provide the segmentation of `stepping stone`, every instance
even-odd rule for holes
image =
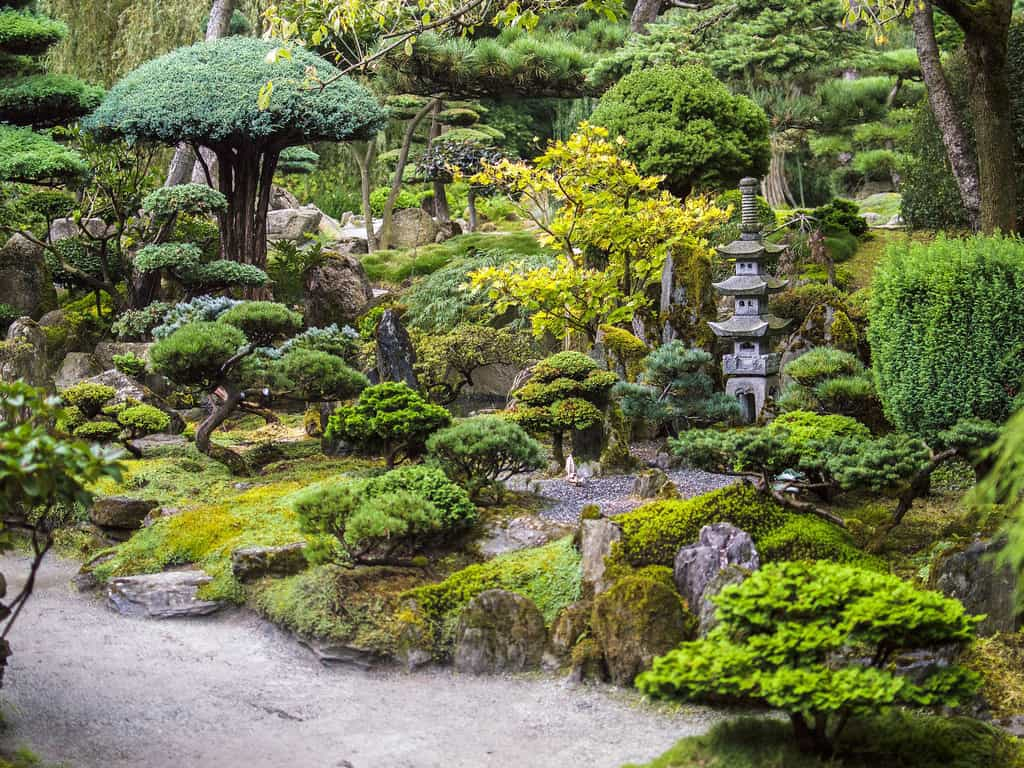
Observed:
[[[172,571],[111,579],[108,584],[108,606],[121,615],[160,619],[208,615],[223,608],[223,602],[202,600],[197,597],[198,588],[212,581],[212,577],[202,571],[191,570],[187,571]]]

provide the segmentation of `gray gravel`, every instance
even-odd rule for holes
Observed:
[[[76,564],[51,558],[42,570],[37,589],[10,637],[14,650],[2,693],[9,727],[2,737],[10,745],[29,744],[47,761],[66,761],[71,768],[282,768],[482,768],[515,766],[525,768],[614,768],[626,762],[650,760],[681,737],[703,732],[717,719],[713,711],[696,707],[670,712],[645,705],[634,694],[605,688],[573,687],[552,678],[473,678],[440,671],[417,673],[365,673],[322,666],[284,634],[247,611],[238,610],[210,618],[161,622],[117,617],[98,600],[76,594],[67,586]],[[25,562],[10,554],[0,559],[0,568],[16,588],[25,570]]]
[[[605,515],[611,516],[626,512],[650,501],[631,497],[636,474],[591,478],[579,485],[570,484],[563,478],[539,480],[539,493],[548,503],[539,513],[544,517],[560,522],[573,523],[578,522],[582,508],[589,504],[597,504]],[[669,477],[676,485],[682,498],[689,498],[721,488],[736,482],[736,478],[693,469],[668,470]]]

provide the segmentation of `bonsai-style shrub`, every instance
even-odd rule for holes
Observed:
[[[91,419],[97,416],[105,404],[115,396],[116,390],[112,387],[105,385],[87,382],[83,382],[63,391],[61,396],[66,403],[75,408],[87,419]]]
[[[197,449],[243,475],[250,469],[244,457],[228,448],[214,444],[211,439],[213,431],[238,409],[258,414],[272,422],[278,419],[272,412],[246,397],[246,391],[262,390],[267,397],[288,395],[308,399],[340,400],[354,396],[368,382],[359,373],[348,370],[344,359],[305,358],[306,363],[316,363],[324,377],[318,378],[301,369],[294,356],[299,349],[283,352],[270,346],[292,338],[301,326],[301,317],[282,305],[265,302],[220,302],[207,299],[177,306],[162,327],[154,330],[157,341],[150,350],[150,363],[154,371],[164,375],[181,386],[206,394],[211,406],[209,415],[197,426],[195,438]]]
[[[313,546],[313,558],[320,560],[332,559],[339,547],[344,558],[357,563],[394,564],[400,556],[408,557],[428,545],[439,543],[475,522],[477,514],[475,507],[462,489],[450,481],[440,469],[420,465],[403,467],[369,480],[344,480],[306,490],[296,500],[294,506],[304,529],[309,533],[330,535],[332,546]]]
[[[707,370],[713,359],[709,353],[698,349],[689,349],[680,341],[673,341],[658,348],[643,360],[644,372],[637,383],[619,382],[611,392],[618,399],[624,416],[661,425],[674,435],[689,428],[696,422],[705,425],[721,421],[739,421],[743,412],[736,398],[713,391],[714,383]]]
[[[470,139],[459,141],[446,140],[442,138],[429,146],[419,160],[418,169],[420,175],[427,180],[443,184],[453,182],[456,178],[471,177],[480,172],[486,164],[495,164],[503,158],[503,153],[487,143]],[[478,219],[476,200],[481,187],[471,182],[468,187],[467,209],[468,213],[468,231],[476,232]],[[468,112],[471,110],[447,110],[448,113]]]
[[[59,426],[81,439],[104,443],[118,443],[136,457],[140,457],[141,453],[130,441],[165,431],[170,428],[171,421],[168,415],[156,407],[132,401],[109,404],[116,394],[114,387],[87,382],[82,382],[63,391],[60,396],[69,406],[62,412]]]
[[[894,244],[877,270],[871,293],[869,339],[876,384],[886,417],[897,429],[928,438],[966,418],[975,417],[1001,423],[1010,415],[1024,379],[1024,357],[1019,351],[1024,334],[1024,294],[1017,287],[1024,283],[1024,246],[1017,239],[999,236],[950,239],[941,236],[931,243]]]
[[[525,335],[510,328],[497,329],[489,325],[461,323],[446,333],[414,333],[416,352],[416,372],[421,385],[432,401],[445,406],[455,401],[466,387],[474,386],[474,375],[487,365],[523,365],[529,357],[530,349],[529,340]]]
[[[166,431],[170,426],[170,416],[157,408],[146,403],[127,407],[120,411],[116,416],[119,425],[128,432],[128,439],[137,439],[150,434],[154,434]]]
[[[787,364],[783,373],[795,381],[784,390],[777,403],[782,411],[812,411],[820,413],[833,413],[856,417],[867,422],[876,423],[880,421],[879,405],[871,375],[856,356],[848,352],[829,347],[816,347]]]
[[[320,161],[320,155],[307,147],[299,146],[291,146],[282,151],[279,157],[277,172],[286,175],[305,175],[315,172]]]
[[[130,351],[124,354],[115,354],[112,359],[116,370],[124,374],[133,378],[138,378],[145,374],[147,367],[146,361],[134,353]]]
[[[718,624],[705,639],[686,643],[655,661],[651,670],[638,676],[637,685],[645,694],[660,698],[719,701],[770,706],[789,714],[800,749],[831,757],[836,741],[852,716],[872,714],[893,707],[933,708],[956,706],[969,698],[978,687],[977,675],[957,666],[935,666],[911,676],[900,675],[892,666],[899,653],[969,643],[980,618],[967,616],[959,601],[921,590],[895,576],[825,562],[768,564],[737,585],[726,587],[716,598]]]
[[[372,137],[384,123],[385,113],[366,89],[341,76],[334,66],[301,46],[293,48],[287,57],[274,57],[278,42],[245,37],[231,37],[179,49],[142,65],[117,83],[83,125],[102,139],[119,137],[132,141],[150,141],[173,145],[187,143],[199,154],[200,146],[215,153],[218,168],[211,168],[199,157],[212,185],[217,187],[227,200],[227,210],[219,215],[222,257],[263,269],[267,256],[266,220],[274,174],[283,149],[318,141],[346,141]],[[307,87],[308,71],[331,84],[323,88]]]
[[[383,455],[389,469],[401,460],[414,458],[422,454],[429,436],[450,423],[451,417],[447,410],[429,402],[403,382],[386,382],[365,388],[356,403],[340,407],[330,416],[325,432],[325,440],[342,440],[364,453]]]
[[[585,430],[601,430],[596,440],[590,439],[590,449],[579,453],[599,455],[603,444],[603,421],[609,392],[618,379],[613,372],[600,370],[596,362],[580,352],[561,352],[547,358],[536,365],[527,384],[513,393],[516,403],[510,413],[510,418],[531,432],[548,433],[553,437],[553,460],[561,466],[565,462],[564,437],[567,432],[574,435]],[[574,440],[574,449],[581,447],[579,440]]]
[[[439,465],[452,480],[468,490],[472,498],[479,500],[487,491],[500,501],[504,490],[502,483],[513,475],[537,469],[544,465],[543,448],[518,425],[498,416],[479,416],[463,420],[432,435],[427,442],[427,450],[431,459]]]
[[[707,69],[693,64],[681,67],[658,67],[642,69],[628,74],[603,95],[591,117],[592,122],[607,129],[612,136],[622,135],[626,140],[625,152],[643,174],[664,175],[666,185],[676,196],[685,197],[695,188],[723,189],[735,186],[741,177],[761,174],[767,170],[769,157],[769,123],[764,111],[747,97],[735,95]]]

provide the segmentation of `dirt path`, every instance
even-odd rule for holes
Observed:
[[[421,673],[365,673],[321,667],[303,648],[249,612],[236,611],[207,619],[161,622],[118,618],[98,600],[76,594],[67,584],[76,566],[52,557],[44,567],[36,591],[11,636],[14,652],[2,694],[9,729],[2,738],[13,744],[29,744],[48,761],[66,761],[70,768],[345,768],[616,768],[625,762],[651,759],[681,737],[707,730],[715,715],[697,707],[673,715],[644,706],[632,695],[601,688],[572,687],[559,680],[523,678],[472,678],[442,671]],[[0,559],[0,568],[15,588],[26,566],[9,555]]]

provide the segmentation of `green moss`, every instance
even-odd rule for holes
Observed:
[[[266,580],[254,587],[253,603],[259,612],[271,621],[294,632],[300,637],[322,639],[345,644],[374,654],[389,655],[396,651],[400,621],[401,595],[423,581],[421,575],[410,569],[376,568],[347,569],[332,565],[323,565],[284,579]]]
[[[1024,760],[1019,742],[990,726],[968,718],[948,718],[900,712],[894,712],[884,716],[851,721],[840,743],[837,757],[844,768],[975,768],[980,765],[995,768],[1021,768]],[[829,768],[837,765],[836,760],[826,760],[797,751],[788,723],[780,720],[743,718],[719,723],[708,734],[684,739],[663,755],[642,766],[633,764],[623,768],[792,768]]]
[[[413,599],[422,609],[431,625],[437,655],[445,655],[450,649],[456,623],[463,608],[478,594],[489,589],[505,589],[525,596],[536,604],[549,626],[563,608],[579,599],[581,591],[580,558],[569,537],[542,547],[511,553],[484,563],[472,565],[454,573],[441,582],[420,587],[409,592],[407,596]]]
[[[996,717],[1010,717],[1024,714],[1024,635],[1018,634],[1000,634],[976,640],[961,659],[962,665],[982,675],[983,681],[981,694]]]
[[[790,515],[788,520],[777,529],[760,538],[757,544],[762,559],[766,561],[807,560],[826,560],[884,571],[888,569],[885,563],[879,559],[868,555],[857,547],[849,533],[821,519],[804,515]]]

